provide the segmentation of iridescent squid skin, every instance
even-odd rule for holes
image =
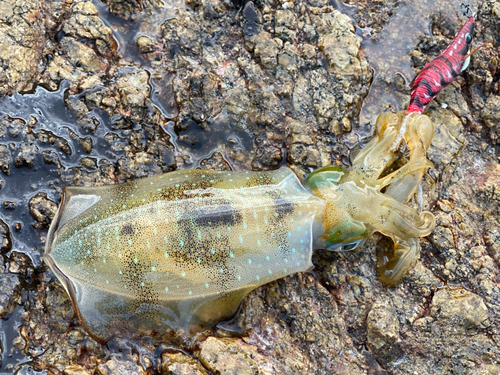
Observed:
[[[332,166],[319,169],[311,174],[302,185],[292,171],[286,167],[267,172],[221,172],[201,170],[178,171],[113,186],[95,187],[70,187],[65,189],[58,212],[49,230],[44,259],[61,282],[70,296],[81,322],[90,335],[100,342],[105,342],[117,334],[141,330],[164,332],[170,328],[188,336],[200,327],[212,325],[235,314],[244,296],[259,286],[293,273],[310,270],[312,249],[351,250],[375,232],[380,232],[394,240],[394,252],[384,253],[379,260],[379,273],[383,282],[394,285],[414,266],[420,250],[418,238],[429,234],[434,227],[434,218],[430,212],[420,213],[404,204],[414,193],[425,171],[432,164],[424,157],[432,136],[432,124],[427,116],[414,114],[407,121],[404,137],[410,151],[408,163],[392,173],[381,176],[402,155],[390,149],[401,127],[402,113],[380,115],[377,124],[377,136],[356,156],[350,169]]]

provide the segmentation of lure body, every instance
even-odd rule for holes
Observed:
[[[470,58],[468,55],[475,24],[475,15],[472,15],[456,35],[453,40],[444,51],[440,53],[436,59],[426,64],[421,72],[415,78],[409,106],[406,113],[422,113],[426,107],[437,95],[442,90],[452,82],[461,72],[467,68]]]
[[[385,256],[380,265],[381,279],[390,284],[397,282],[412,268],[419,254],[418,237],[429,234],[435,225],[433,215],[427,212],[419,213],[405,204],[420,181],[423,171],[431,165],[424,155],[432,136],[432,124],[426,115],[413,115],[408,122],[404,138],[410,149],[410,160],[403,167],[389,174],[384,173],[400,156],[390,149],[401,127],[402,113],[381,115],[377,121],[377,135],[357,156],[349,170],[336,166],[321,168],[311,174],[302,185],[289,168],[266,172],[221,172],[201,170],[178,171],[114,186],[65,188],[58,212],[49,230],[44,259],[65,287],[84,327],[98,341],[105,342],[116,334],[146,330],[164,334],[171,328],[184,338],[201,326],[208,326],[233,315],[246,294],[261,285],[293,273],[311,269],[312,248],[351,250],[377,230],[393,239],[397,252]],[[380,192],[386,186],[389,193]]]

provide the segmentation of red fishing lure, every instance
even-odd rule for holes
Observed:
[[[475,24],[475,14],[472,14],[466,23],[459,31],[449,46],[432,61],[426,64],[423,69],[415,78],[409,106],[406,113],[422,113],[426,106],[436,97],[438,93],[452,82],[468,65],[470,57],[469,48],[472,41],[472,36]],[[470,13],[470,8],[466,5],[467,13]]]

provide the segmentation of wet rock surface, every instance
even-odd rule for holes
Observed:
[[[48,228],[54,217],[57,209],[57,204],[47,198],[47,194],[43,193],[38,193],[33,197],[31,198],[28,204],[30,210],[30,214],[36,222],[34,225],[36,229]]]
[[[349,18],[321,0],[304,2],[264,1],[233,4],[228,1],[189,1],[175,9],[175,17],[155,18],[161,7],[156,1],[108,0],[109,11],[118,16],[112,29],[101,20],[108,15],[89,1],[37,1],[7,0],[0,4],[2,59],[0,95],[37,89],[22,97],[18,94],[0,99],[0,314],[5,335],[1,346],[14,355],[3,358],[2,370],[21,373],[106,374],[120,373],[143,374],[246,374],[423,374],[432,373],[499,374],[499,319],[500,216],[499,111],[499,4],[479,1],[475,40],[489,42],[472,56],[469,69],[437,97],[428,110],[436,129],[428,157],[434,164],[423,185],[423,208],[435,213],[438,227],[422,244],[421,259],[403,282],[392,288],[382,286],[376,276],[375,239],[356,254],[319,251],[314,255],[315,273],[295,275],[264,286],[248,295],[231,326],[204,332],[191,341],[180,345],[156,342],[154,337],[144,337],[132,342],[118,339],[103,347],[92,339],[80,325],[64,288],[40,261],[47,228],[52,219],[64,185],[105,185],[182,168],[273,170],[286,161],[300,178],[322,165],[347,163],[351,147],[357,143],[358,116],[371,84],[372,72],[361,50],[361,30],[354,28]],[[372,35],[376,39],[398,11],[395,2],[354,2],[357,26],[373,28]],[[411,55],[418,70],[449,42],[453,14],[449,16],[433,20],[434,37],[421,36]],[[116,43],[128,28],[138,29],[136,61]],[[395,83],[401,108],[408,99],[403,80],[395,82],[380,63],[380,79],[392,91]]]
[[[28,82],[36,75],[38,62],[41,62],[43,48],[46,41],[46,33],[51,31],[55,25],[55,14],[46,12],[51,8],[43,1],[35,1],[29,2],[14,0],[1,2],[0,11],[1,26],[0,31],[0,41],[1,47],[0,58],[2,65],[0,72],[0,94],[5,95],[17,91],[29,90],[33,86]]]
[[[16,307],[21,301],[21,287],[18,275],[8,274],[2,274],[0,277],[0,286],[1,290],[0,299],[0,317],[5,318],[8,314],[13,312]]]
[[[10,233],[9,227],[3,220],[1,221],[0,222],[0,251],[4,252],[9,251],[12,247],[12,241]]]
[[[179,351],[170,350],[166,350],[162,352],[162,359],[161,370],[165,373],[169,374],[190,375],[207,375],[209,374],[200,362],[200,361],[193,358]]]

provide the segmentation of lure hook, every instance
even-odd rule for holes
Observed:
[[[473,17],[476,18],[476,15],[472,10],[469,4],[463,3],[461,3],[460,6],[462,10],[463,15],[468,18],[470,18],[471,16],[475,16]]]

